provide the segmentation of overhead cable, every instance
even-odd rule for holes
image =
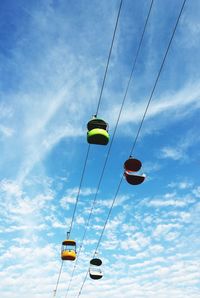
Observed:
[[[129,87],[130,84],[133,77],[134,72],[136,63],[137,61],[140,50],[146,29],[149,18],[152,8],[154,0],[152,0],[147,15],[142,33],[139,43],[134,60],[133,59],[133,64],[125,92],[116,123],[113,134],[108,151],[106,157],[102,171],[100,177],[95,195],[91,208],[85,227],[84,233],[81,242],[77,255],[77,256],[73,269],[69,283],[66,294],[65,298],[67,298],[69,290],[74,274],[77,264],[78,260],[83,244],[86,235],[90,222],[90,221],[93,211],[96,201],[99,190],[103,177],[107,163],[108,159],[112,146],[116,132],[119,122],[124,105],[127,95]]]
[[[98,113],[100,104],[102,97],[103,92],[106,78],[111,55],[115,38],[117,28],[120,14],[123,1],[124,0],[121,0],[120,3],[116,20],[113,34],[110,48],[106,66],[105,72],[99,98],[96,111],[96,116]],[[68,233],[69,237],[72,230],[74,220],[78,202],[79,200],[80,191],[81,189],[84,176],[87,163],[90,149],[90,144],[89,144],[85,159],[85,160],[82,173],[80,182],[77,195],[75,204],[73,212],[72,219],[70,225],[69,231],[67,231],[67,235]],[[54,291],[54,297],[56,297],[57,290],[59,282],[63,263],[60,268],[58,280],[56,285],[56,289]]]
[[[131,149],[130,156],[132,155],[134,149],[140,133],[143,123],[147,113],[149,107],[158,82],[160,76],[167,57],[169,50],[175,34],[180,18],[186,2],[186,0],[184,0],[181,7],[180,11],[175,24],[171,37],[166,50],[159,70],[149,99],[140,124],[132,147]],[[93,256],[94,257],[97,252],[97,251],[102,240],[103,235],[107,224],[114,205],[116,199],[120,189],[122,181],[123,181],[123,176],[122,176],[118,185],[117,190],[116,192],[110,208],[104,225],[100,236],[94,253]],[[83,288],[87,278],[89,270],[87,270],[87,272],[85,276],[82,284],[77,297],[80,297]]]
[[[60,279],[61,274],[63,265],[63,261],[62,261],[59,272],[57,281],[55,289],[53,292],[54,292],[53,295],[53,297],[56,297],[57,290]]]
[[[116,21],[113,35],[111,44],[108,57],[106,66],[103,80],[101,89],[99,98],[97,108],[96,113],[95,115],[97,116],[99,109],[101,100],[104,87],[107,74],[109,64],[112,51],[115,38],[117,28],[120,15],[122,5],[123,1],[124,0],[121,0],[120,3],[118,11],[118,13]]]

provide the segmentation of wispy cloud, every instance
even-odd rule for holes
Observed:
[[[181,118],[187,116],[185,115],[195,111],[200,108],[199,100],[200,94],[200,82],[197,81],[192,83],[188,83],[183,87],[179,90],[173,91],[166,93],[166,92],[160,95],[159,98],[153,98],[152,102],[147,114],[146,119],[153,119],[156,117],[157,121],[162,121],[164,115],[168,115],[167,117],[172,116],[171,121],[175,121]],[[146,100],[138,100],[136,105],[134,102],[128,101],[123,111],[120,121],[121,125],[124,125],[128,123],[134,123],[132,124],[138,123],[141,119],[145,109],[146,105]],[[115,106],[112,115],[107,114],[107,118],[112,124],[112,116],[117,115],[119,110],[119,106]],[[166,126],[168,122],[165,121]]]
[[[189,130],[185,136],[180,139],[174,146],[167,146],[161,149],[161,158],[169,158],[175,160],[187,160],[188,158],[191,160],[191,156],[190,159],[189,156],[188,150],[192,147],[196,145],[200,141],[199,134],[196,132]]]

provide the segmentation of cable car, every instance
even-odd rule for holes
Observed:
[[[87,140],[89,144],[107,145],[109,141],[108,124],[103,120],[99,118],[95,118],[97,117],[95,116],[90,120],[87,125],[88,132],[87,133]]]
[[[142,165],[141,161],[137,159],[130,157],[124,164],[124,176],[127,182],[132,185],[138,185],[145,181],[146,175],[144,174],[135,174],[135,172],[137,172],[141,169]]]
[[[62,242],[61,257],[62,260],[67,260],[74,261],[76,258],[76,242],[73,240],[71,240],[67,239]]]
[[[91,279],[96,279],[94,280],[101,279],[103,276],[103,274],[100,267],[102,264],[102,263],[101,259],[97,258],[92,258],[94,259],[90,260],[90,264],[89,273]]]

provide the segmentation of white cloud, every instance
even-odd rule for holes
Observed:
[[[92,195],[96,193],[96,189],[92,188],[84,188],[84,187],[80,189],[80,195],[85,196],[87,196]],[[72,196],[76,196],[79,190],[79,188],[77,187],[73,188],[68,188],[67,191],[67,195]]]
[[[83,224],[84,226],[85,222],[85,219],[81,216],[76,216],[76,223],[80,225],[81,224]]]
[[[190,130],[184,135],[185,136],[178,140],[177,144],[173,146],[167,146],[161,149],[161,153],[160,157],[163,158],[170,158],[174,160],[185,160],[189,158],[189,156],[191,160],[190,154],[187,154],[188,149],[192,147],[196,144],[199,143],[200,139],[199,135],[196,131]],[[185,187],[187,185],[183,184],[179,186],[181,187]]]
[[[14,130],[12,128],[4,126],[5,125],[0,125],[0,132],[6,137],[10,137],[14,134]]]
[[[115,208],[116,207],[123,206],[125,202],[129,200],[132,197],[128,195],[118,195],[116,199],[113,207]],[[101,207],[105,207],[110,208],[113,202],[113,197],[112,199],[108,199],[104,200],[99,199],[96,201],[96,205]]]
[[[127,239],[124,240],[121,244],[121,248],[125,250],[134,249],[135,251],[139,251],[143,249],[145,247],[150,244],[150,238],[145,236],[143,233],[137,232],[131,236]]]
[[[15,182],[10,180],[5,180],[5,179],[0,182],[0,190],[6,193],[7,196],[13,196],[20,197],[22,196],[22,192],[21,188],[19,184]]]
[[[135,232],[137,229],[137,227],[132,225],[133,224],[129,224],[126,223],[122,224],[122,231],[126,233],[128,232],[129,233]]]
[[[164,158],[170,158],[174,160],[179,160],[183,158],[184,156],[182,151],[180,151],[180,149],[170,147],[166,147],[162,149],[161,153],[161,157]]]
[[[179,200],[171,199],[169,200],[153,200],[148,203],[148,206],[157,207],[165,207],[170,206],[179,207],[183,207],[187,205],[187,202],[186,202]]]
[[[200,25],[198,17],[195,19],[191,17],[191,14],[187,14],[182,18],[182,22],[183,26],[187,33],[187,36],[191,36],[190,37],[189,41],[184,34],[182,37],[182,45],[185,47],[189,48],[198,47],[199,45],[199,40],[197,37],[200,31]],[[199,4],[198,2],[194,4],[197,7],[193,8],[199,10]]]
[[[156,237],[162,237],[160,236],[166,237],[166,234],[170,232],[171,230],[176,229],[180,229],[182,226],[180,224],[176,223],[177,224],[173,224],[169,223],[171,224],[159,224],[155,229],[153,233],[153,236]]]
[[[168,184],[168,187],[173,188],[178,188],[184,190],[184,189],[188,189],[193,187],[193,183],[189,181],[191,180],[188,178],[182,181],[178,182],[174,183],[176,182],[170,182],[172,183]]]
[[[68,209],[68,204],[74,204],[76,202],[76,198],[74,197],[63,197],[60,201],[62,208]]]
[[[200,198],[200,186],[199,186],[193,190],[193,194],[198,198]]]
[[[75,204],[75,203],[78,197],[79,201],[79,204],[83,203],[83,201],[80,202],[80,197],[82,196],[87,198],[87,197],[92,195],[96,193],[96,190],[92,188],[81,188],[79,192],[79,188],[75,187],[76,188],[68,188],[66,192],[66,196],[65,196],[60,199],[60,203],[63,209],[69,209],[69,205]]]
[[[163,195],[162,194],[159,198],[147,199],[144,200],[140,203],[143,205],[150,207],[171,207],[169,206],[176,208],[174,207],[178,207],[182,208],[186,206],[195,202],[195,198],[189,193],[181,196],[176,193],[177,192],[173,192],[171,193],[167,193]]]
[[[179,237],[180,233],[178,232],[170,232],[164,236],[165,238],[165,240],[170,241],[172,241]]]

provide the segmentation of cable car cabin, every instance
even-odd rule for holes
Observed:
[[[145,179],[146,175],[145,174],[139,175],[141,174],[135,174],[135,172],[137,172],[141,169],[142,165],[141,161],[131,157],[124,163],[124,174],[126,181],[130,184],[134,185],[138,185],[142,183]]]
[[[127,182],[132,185],[138,185],[144,182],[146,176],[145,174],[139,175],[131,174],[128,172],[124,172],[124,175]]]
[[[96,258],[95,258],[91,260],[90,263],[89,274],[91,279],[96,279],[94,280],[101,279],[103,276],[103,274],[100,267],[102,265],[102,261],[100,259]]]
[[[103,120],[98,118],[94,118],[88,122],[87,127],[88,131],[87,134],[87,140],[89,144],[107,145],[109,141],[108,124]]]
[[[74,261],[76,258],[76,242],[73,240],[71,240],[67,239],[62,242],[61,257],[62,260],[67,260]]]

